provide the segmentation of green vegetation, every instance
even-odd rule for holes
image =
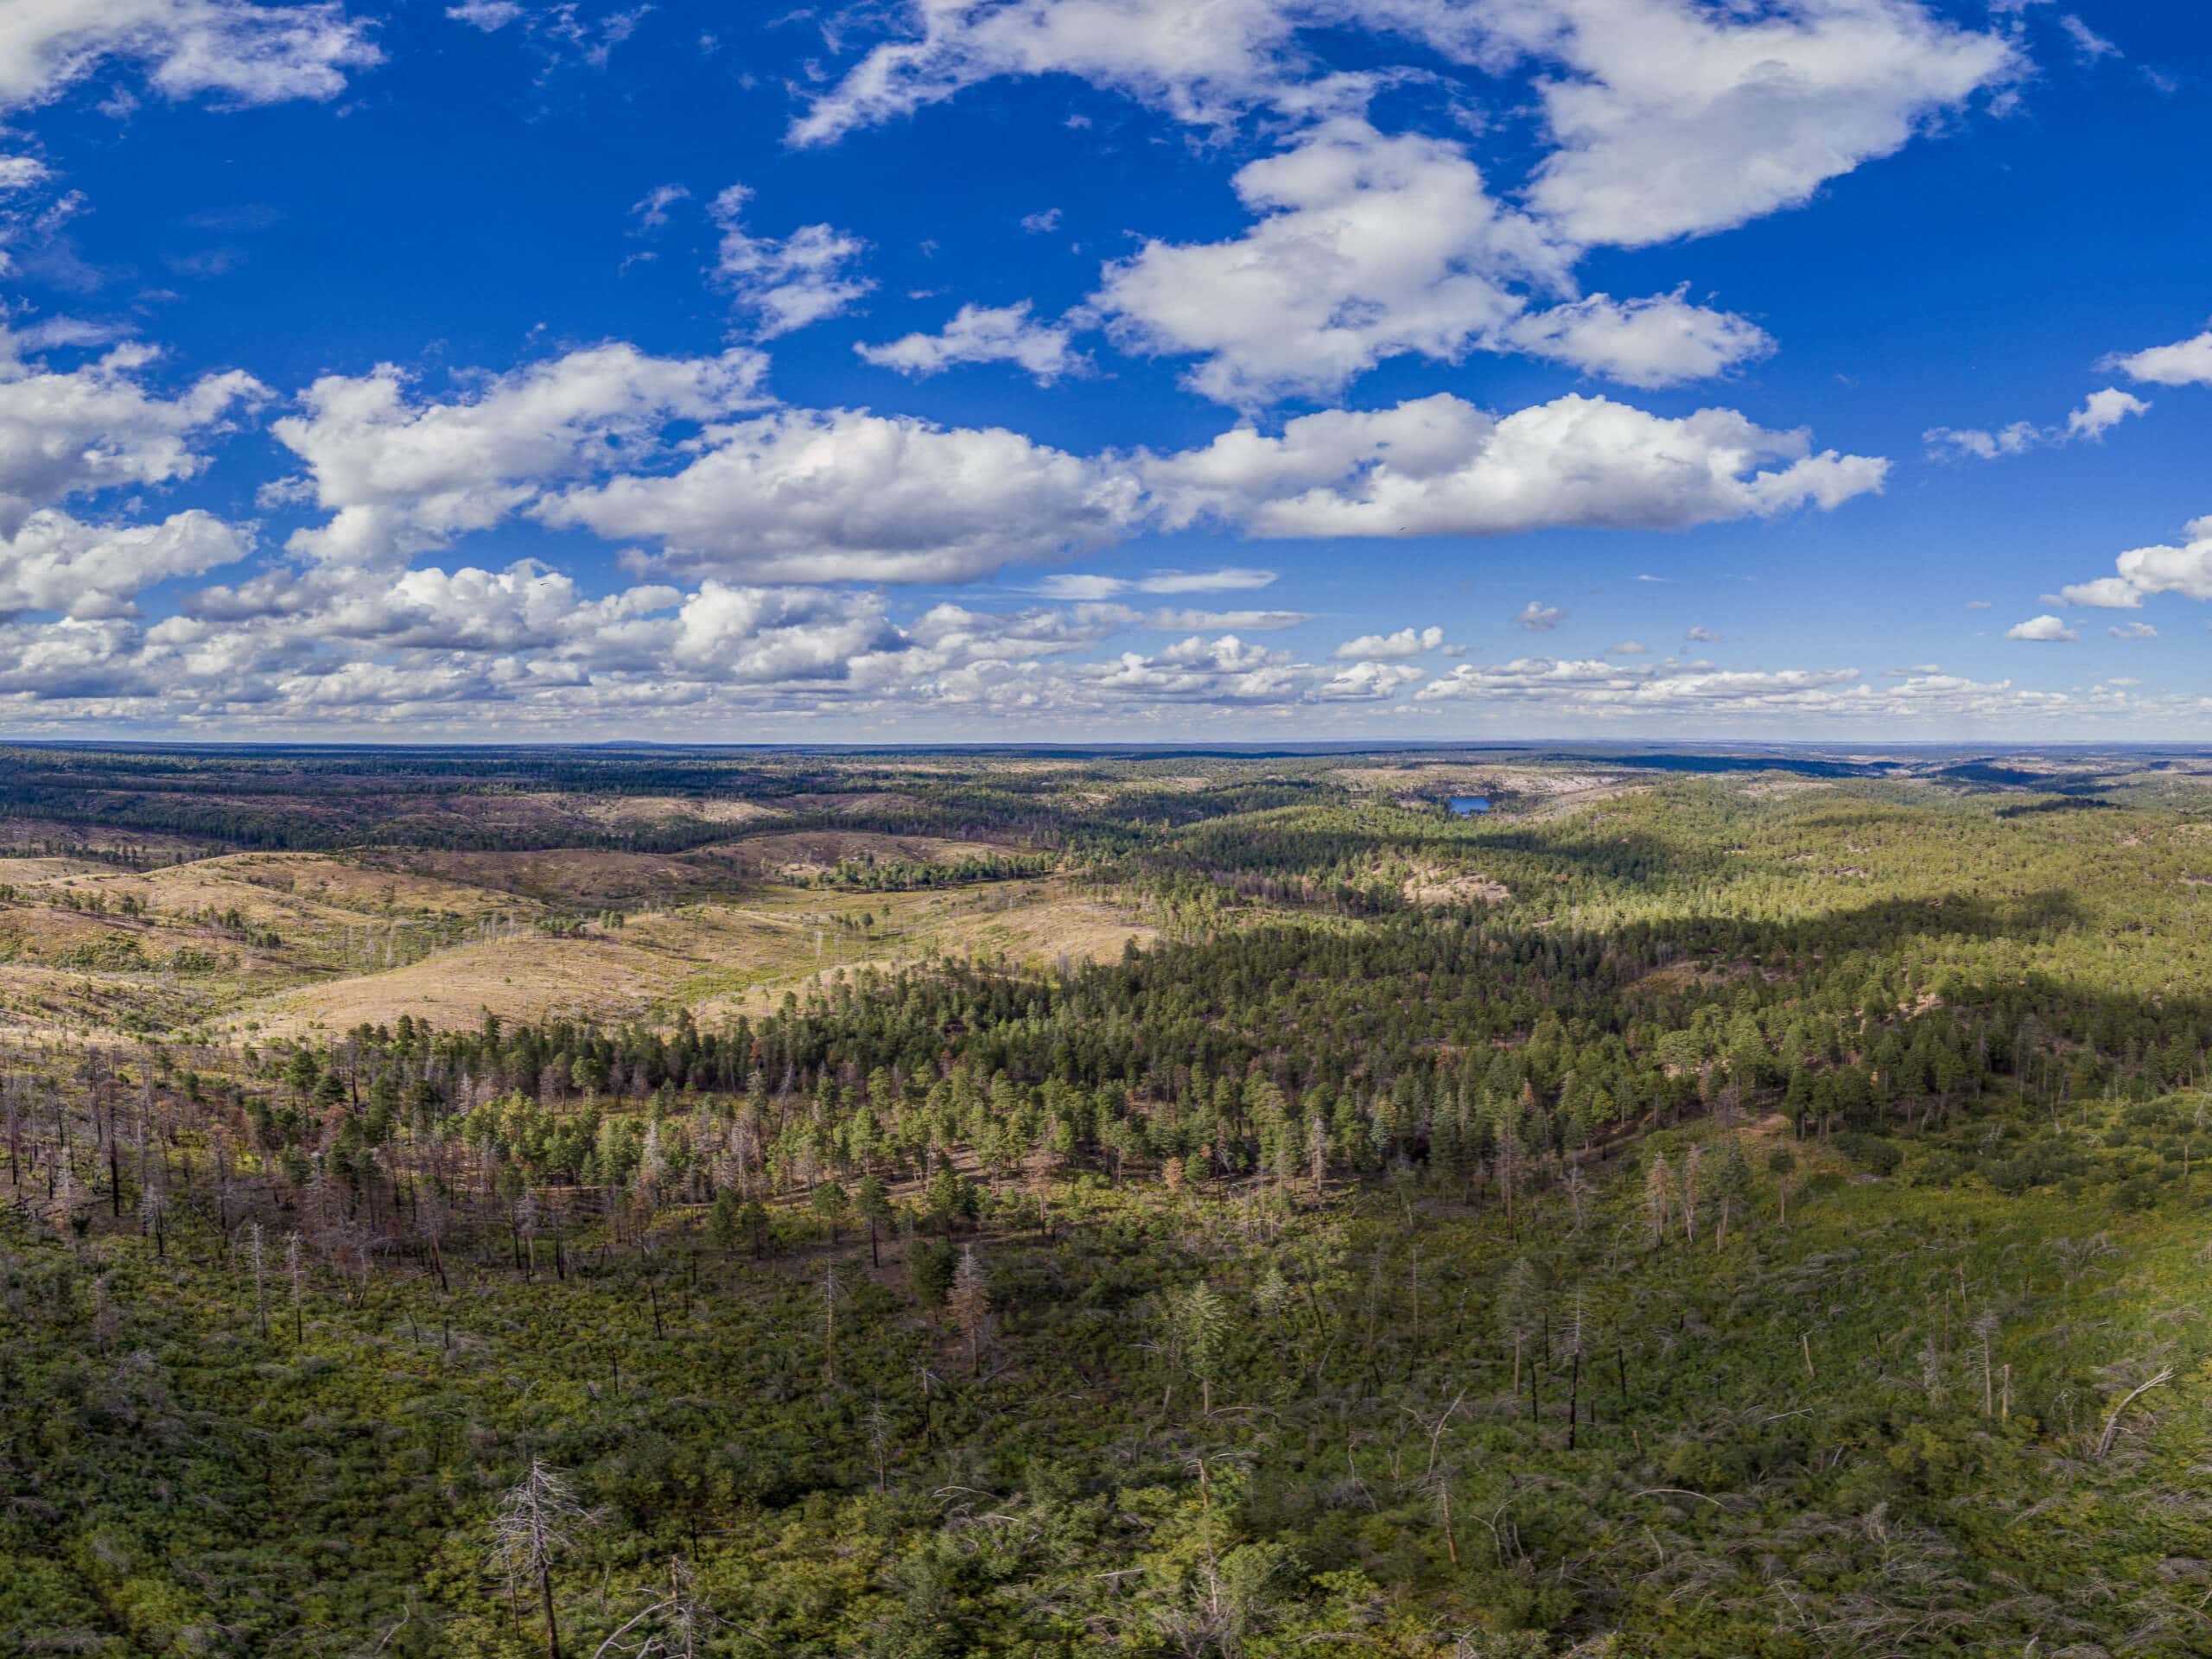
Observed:
[[[1008,849],[881,887],[1056,875],[1155,922],[1158,942],[1102,954],[923,951],[668,1017],[395,1018],[232,1043],[130,1033],[122,1014],[230,983],[260,921],[231,911],[224,943],[188,944],[178,917],[49,903],[67,871],[15,876],[13,975],[85,976],[117,1017],[1,1046],[0,1650],[131,1655],[1260,1656],[1704,1656],[2193,1655],[2212,1648],[2212,1310],[2206,1306],[2212,798],[2079,760],[2063,780],[2015,758],[1741,766],[1727,756],[1652,756],[1592,780],[1541,758],[1449,760],[1503,807],[1479,821],[1439,817],[1435,757],[1325,757],[751,761],[763,828],[865,806]],[[479,948],[595,952],[669,925],[598,892],[538,911],[487,899]],[[575,791],[675,792],[727,760],[515,758]],[[46,755],[47,770],[144,765],[144,788],[235,798],[275,760]],[[299,910],[297,950],[348,972],[385,937]],[[404,821],[448,783],[419,758],[405,783]],[[2087,778],[2123,805],[2068,810]]]
[[[806,886],[874,891],[899,891],[1035,877],[1052,873],[1059,861],[1046,854],[981,858],[965,857],[944,863],[866,858],[842,861],[835,868],[808,877]]]

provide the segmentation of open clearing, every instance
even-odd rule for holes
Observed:
[[[613,1022],[641,1015],[678,977],[680,963],[609,937],[559,938],[529,931],[494,942],[459,946],[392,970],[342,978],[277,994],[241,1010],[225,1027],[232,1033],[296,1034],[313,1028],[340,1032],[360,1024],[390,1026],[404,1014],[444,1028],[475,1026],[487,1011],[510,1021],[588,1015]]]
[[[938,955],[1000,956],[1043,967],[1118,957],[1128,941],[1149,944],[1155,931],[1117,906],[1078,893],[1066,880],[1049,878],[929,892],[873,893],[772,887],[737,899],[710,897],[632,914],[613,929],[594,923],[577,934],[556,935],[519,920],[492,925],[498,938],[470,939],[402,966],[301,983],[244,1000],[226,1009],[219,1028],[232,1035],[285,1035],[394,1023],[403,1014],[444,1027],[477,1025],[487,1011],[510,1021],[588,1016],[607,1023],[635,1019],[664,1022],[686,1007],[702,1022],[773,1007],[785,995],[868,966],[889,970]]]
[[[308,854],[247,854],[208,859],[132,875],[103,868],[95,875],[73,874],[60,884],[81,893],[101,893],[111,904],[135,896],[161,916],[180,917],[234,909],[253,926],[283,928],[357,925],[370,918],[399,918],[433,916],[471,918],[493,912],[513,914],[538,908],[509,893],[368,866],[346,859]]]
[[[731,875],[708,864],[678,856],[587,849],[558,849],[528,852],[381,851],[361,855],[366,868],[503,894],[517,894],[563,909],[651,906],[730,885]]]

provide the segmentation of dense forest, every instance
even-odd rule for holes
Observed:
[[[2212,1651],[2212,1313],[2206,1308],[2212,793],[2164,759],[1686,755],[247,754],[48,751],[0,796],[0,1650],[111,1656],[2184,1656]],[[823,824],[883,841],[798,874],[747,847]],[[1465,785],[1499,810],[1460,821],[1442,803]],[[438,948],[395,951],[403,920]]]

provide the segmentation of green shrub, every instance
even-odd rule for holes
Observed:
[[[1903,1151],[1896,1143],[1878,1135],[1858,1132],[1847,1132],[1835,1137],[1836,1147],[1854,1163],[1877,1175],[1886,1176],[1895,1173],[1904,1161]]]

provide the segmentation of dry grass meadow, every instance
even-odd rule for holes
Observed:
[[[887,969],[946,955],[1000,956],[1046,966],[1118,955],[1128,940],[1149,941],[1152,927],[1058,876],[896,892],[817,888],[799,884],[849,860],[949,864],[1005,850],[977,842],[844,830],[773,831],[771,813],[753,812],[766,833],[674,856],[579,848],[513,853],[394,850],[220,854],[136,873],[86,857],[0,853],[0,879],[16,895],[0,912],[0,1018],[28,1035],[275,1037],[394,1023],[404,1014],[442,1027],[560,1017],[669,1024],[684,1009],[702,1022],[779,1003],[785,994],[868,966]]]

